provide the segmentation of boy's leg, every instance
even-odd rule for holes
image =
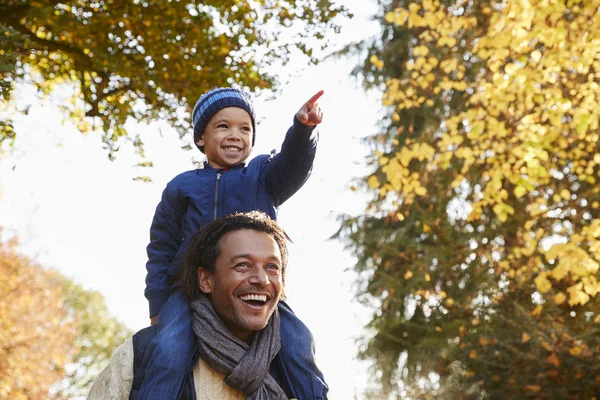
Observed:
[[[278,305],[281,323],[280,327],[281,335],[281,349],[280,354],[283,362],[294,393],[299,400],[322,400],[327,399],[328,387],[324,380],[322,372],[318,368],[315,361],[314,342],[312,334],[304,324],[295,315],[289,306],[284,301],[280,301]]]
[[[179,290],[171,295],[160,311],[158,326],[158,333],[148,345],[146,357],[150,358],[138,396],[138,400],[164,400],[177,399],[193,355],[194,341],[194,336],[191,325],[191,310],[181,291]]]

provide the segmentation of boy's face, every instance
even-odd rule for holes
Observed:
[[[248,157],[252,149],[252,121],[250,116],[244,109],[236,107],[228,107],[222,109],[213,116],[206,126],[202,135],[196,143],[199,146],[203,146],[209,164],[214,168],[231,168],[245,161]]]

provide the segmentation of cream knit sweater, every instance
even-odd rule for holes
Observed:
[[[131,337],[114,352],[108,365],[96,378],[86,400],[127,400],[129,396],[133,379],[133,361],[134,357]],[[197,400],[241,400],[246,399],[243,393],[228,386],[224,383],[225,375],[213,369],[200,359],[193,371]]]

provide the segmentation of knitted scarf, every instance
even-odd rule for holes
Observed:
[[[273,400],[288,399],[285,393],[269,373],[269,365],[281,348],[280,337],[280,321],[277,307],[264,329],[255,333],[250,345],[232,335],[229,330],[217,315],[210,299],[202,295],[191,303],[192,313],[192,325],[197,341],[200,357],[211,367],[227,375],[225,381],[229,386],[242,392],[251,400]]]

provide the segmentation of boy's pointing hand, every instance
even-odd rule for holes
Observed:
[[[311,127],[317,125],[321,123],[323,118],[323,114],[321,109],[317,103],[317,100],[323,95],[324,91],[320,89],[320,91],[311,97],[300,109],[296,115],[297,119],[303,124]]]

